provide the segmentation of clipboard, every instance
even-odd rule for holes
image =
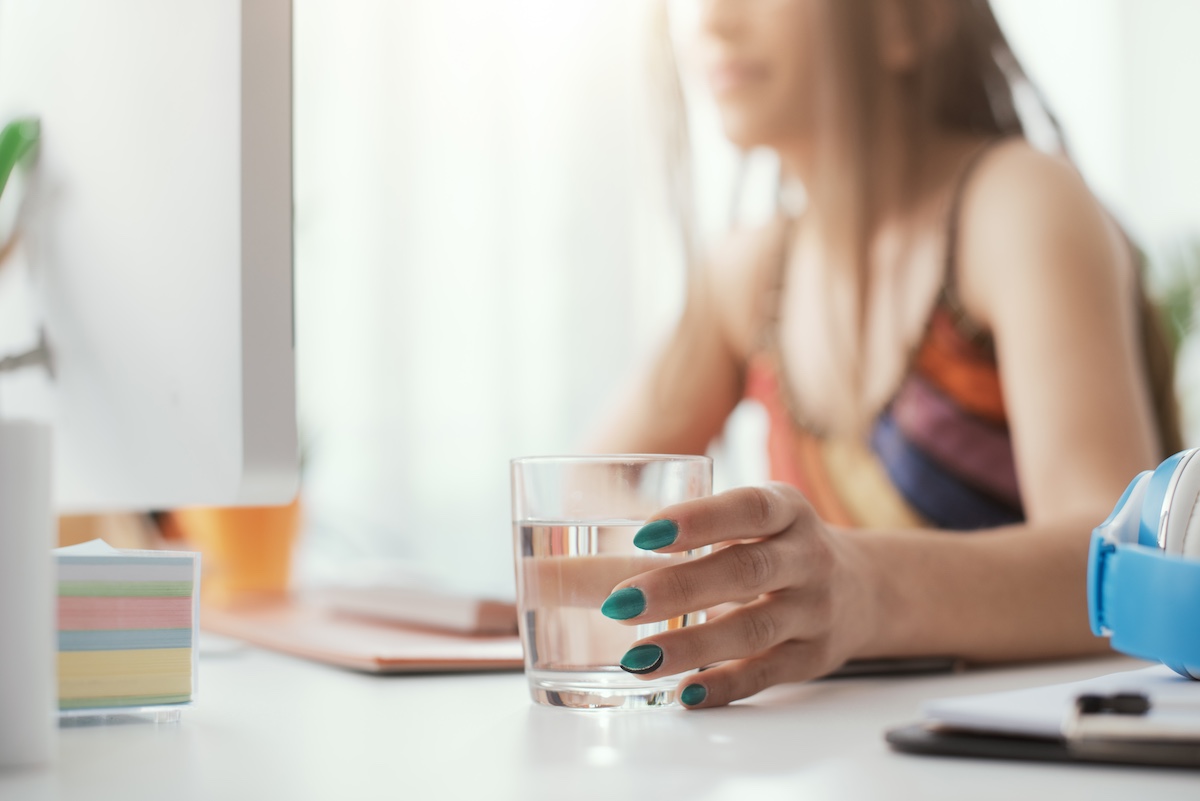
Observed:
[[[960,698],[934,700],[925,704],[923,722],[889,730],[884,737],[894,750],[914,754],[1052,762],[1099,763],[1200,769],[1200,682],[1189,681],[1162,665],[1072,683]]]
[[[931,729],[919,723],[892,729],[886,732],[885,739],[894,750],[909,754],[1060,763],[1084,763],[1187,768],[1200,769],[1200,744],[1145,741],[1115,741],[1072,742],[1066,738],[1045,738],[1010,736],[963,731]]]

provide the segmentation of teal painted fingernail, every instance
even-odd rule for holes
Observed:
[[[644,644],[632,648],[620,659],[620,667],[627,672],[637,674],[643,674],[651,672],[661,666],[664,656],[663,651],[659,646],[651,644]]]
[[[613,592],[602,604],[601,611],[606,617],[618,620],[625,620],[634,618],[646,610],[646,601],[644,593],[636,587],[626,587]]]
[[[678,537],[678,527],[675,521],[664,519],[654,521],[643,526],[634,537],[633,544],[637,547],[644,550],[654,550],[671,545]]]
[[[705,699],[707,695],[707,690],[703,685],[697,684],[689,684],[680,694],[680,701],[687,706],[695,706],[701,704]]]

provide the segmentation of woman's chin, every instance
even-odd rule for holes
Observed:
[[[752,115],[741,113],[722,113],[721,118],[723,131],[726,138],[736,147],[743,150],[748,150],[761,147],[773,147],[778,137],[776,127],[768,124]]]
[[[761,136],[756,136],[754,131],[740,126],[726,124],[723,126],[725,137],[737,148],[743,150],[748,150],[765,145]]]

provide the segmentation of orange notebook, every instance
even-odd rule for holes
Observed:
[[[476,635],[454,634],[368,620],[343,614],[299,599],[260,600],[232,607],[201,607],[201,629],[238,639],[261,647],[341,667],[374,673],[459,672],[521,669],[523,656],[519,638],[515,635]]]

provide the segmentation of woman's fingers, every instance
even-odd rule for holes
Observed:
[[[669,675],[704,667],[729,660],[741,659],[765,652],[791,639],[804,640],[824,633],[825,625],[815,620],[815,616],[799,616],[795,614],[797,604],[777,596],[768,596],[724,614],[702,625],[671,630],[639,642],[633,647],[656,646],[662,657],[646,677]]]
[[[771,538],[762,541],[738,543],[692,560],[655,569],[635,576],[616,586],[600,609],[606,616],[632,624],[669,619],[732,601],[746,603],[764,594],[804,587],[818,577],[828,561],[822,551],[799,539]]]
[[[731,541],[768,537],[788,529],[802,516],[811,513],[810,507],[799,491],[787,484],[774,483],[759,487],[742,487],[708,497],[681,503],[664,509],[643,527],[633,541],[639,547],[664,553],[675,553]]]
[[[634,625],[649,621],[666,620],[729,602],[748,602],[764,593],[782,589],[793,582],[784,574],[785,566],[781,553],[784,549],[771,541],[734,545],[684,563],[671,565],[641,573],[617,585],[601,606],[602,613],[611,618]]]
[[[726,542],[726,546],[699,558],[642,573],[615,586],[600,610],[612,619],[634,622],[664,620],[728,602],[748,602],[765,593],[802,585],[827,563],[815,552],[811,536],[773,536],[785,531],[800,533],[819,530],[820,524],[802,495],[790,486],[776,483],[761,487],[747,487],[666,508],[662,517],[645,525],[634,540],[635,545],[662,553],[674,553]]]
[[[687,708],[705,708],[723,705],[752,696],[769,687],[780,683],[806,681],[826,674],[837,665],[830,660],[825,640],[808,642],[792,640],[783,643],[762,654],[749,658],[725,663],[714,668],[690,676],[680,683],[678,696]]]

